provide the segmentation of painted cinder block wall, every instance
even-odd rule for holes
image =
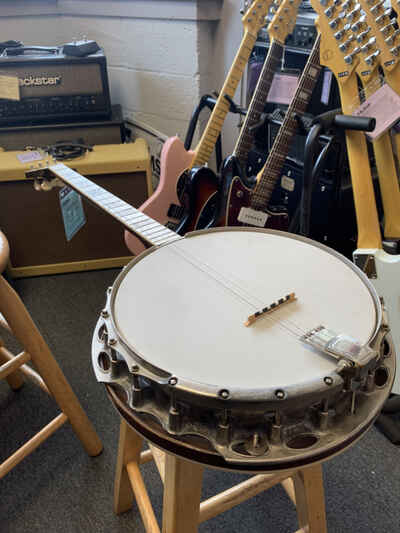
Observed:
[[[238,0],[1,0],[0,5],[0,30],[1,40],[16,39],[23,40],[25,44],[38,44],[49,45],[58,44],[86,36],[97,41],[104,48],[107,57],[112,103],[121,103],[125,117],[139,119],[169,136],[177,133],[184,136],[192,112],[201,95],[221,87],[238,48],[242,34]],[[223,134],[223,153],[229,153],[233,147],[237,132],[238,117],[228,117]],[[239,100],[240,87],[236,95]],[[203,120],[208,116],[206,111]]]

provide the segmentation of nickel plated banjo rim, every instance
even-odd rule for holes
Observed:
[[[221,401],[228,401],[231,407],[245,402],[260,403],[267,402],[280,403],[286,399],[292,399],[317,393],[326,394],[328,388],[332,390],[341,386],[342,380],[341,376],[336,372],[335,368],[321,380],[313,380],[286,386],[281,396],[279,384],[272,388],[259,388],[231,387],[227,390],[221,386],[205,384],[197,381],[172,374],[169,370],[155,366],[129,342],[116,324],[115,315],[115,300],[122,282],[135,265],[148,255],[166,246],[174,245],[174,242],[146,250],[130,262],[117,277],[112,287],[109,302],[110,321],[120,344],[118,349],[133,366],[140,365],[140,374],[163,385],[173,386],[175,390],[185,396],[197,396],[198,401],[216,403],[221,407]],[[196,231],[186,235],[183,239],[188,239],[209,233],[230,232],[248,232],[275,235],[308,244],[329,254],[348,266],[358,277],[366,287],[372,299],[375,311],[375,324],[367,344],[373,343],[377,336],[382,322],[382,311],[379,298],[374,287],[365,274],[348,259],[329,247],[305,237],[281,231],[260,228],[238,227],[224,227]]]

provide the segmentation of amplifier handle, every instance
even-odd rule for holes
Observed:
[[[48,53],[55,54],[59,52],[59,47],[36,46],[21,46],[17,47],[13,47],[5,48],[3,52],[4,55],[12,56],[19,55],[23,55],[25,51],[37,51],[43,53]]]

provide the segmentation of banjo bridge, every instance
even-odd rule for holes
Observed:
[[[252,315],[248,317],[246,322],[243,324],[247,327],[254,323],[257,319],[266,314],[271,313],[284,305],[288,303],[296,301],[296,297],[294,292],[293,292],[280,299]]]
[[[303,335],[300,340],[337,359],[343,359],[348,362],[353,366],[357,366],[361,367],[366,366],[372,360],[377,358],[378,352],[367,345],[361,345],[358,341],[351,337],[343,334],[339,334],[321,325]]]

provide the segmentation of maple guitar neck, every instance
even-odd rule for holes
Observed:
[[[298,128],[298,121],[296,117],[300,117],[305,111],[309,102],[320,73],[321,68],[319,56],[320,50],[320,34],[318,34],[307,62],[301,75],[294,95],[267,159],[266,163],[257,176],[257,184],[251,196],[250,207],[256,210],[264,210],[268,205],[276,183],[280,176],[282,168],[289,151],[291,141]]]
[[[191,168],[203,165],[208,162],[215,146],[215,144],[220,133],[226,116],[231,105],[225,96],[232,98],[241,79],[257,37],[257,35],[246,31],[241,42],[239,49],[220,93],[204,132],[195,150],[195,154],[191,164]]]
[[[254,92],[247,112],[246,117],[240,132],[233,154],[239,161],[242,167],[245,168],[249,151],[253,145],[254,135],[252,128],[259,120],[264,109],[266,100],[271,86],[274,75],[280,64],[282,59],[284,49],[284,45],[275,39],[273,39],[270,44],[269,50],[265,60]]]
[[[130,231],[134,233],[147,244],[151,246],[165,244],[182,238],[177,234],[135,208],[119,198],[63,164],[59,163],[54,165],[49,166],[47,170],[54,176],[58,178],[87,199],[117,220]],[[31,175],[35,176],[35,171],[32,171]]]

